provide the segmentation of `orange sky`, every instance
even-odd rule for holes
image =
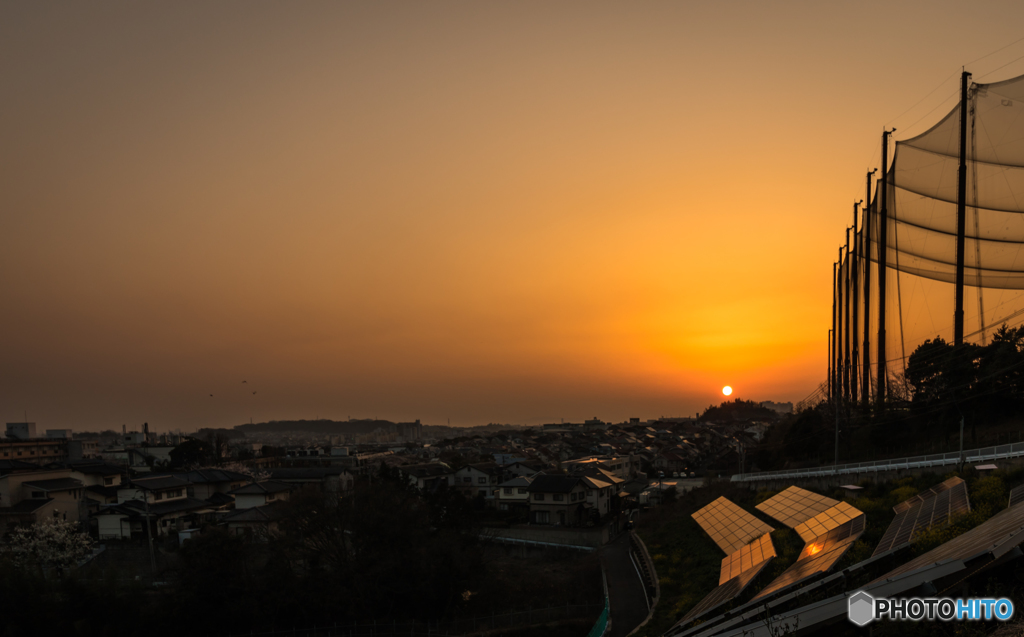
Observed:
[[[898,139],[924,130],[950,106],[959,67],[1020,38],[1022,3],[862,3],[839,9],[823,2],[303,3],[246,2],[89,5],[70,3],[0,5],[0,290],[3,300],[0,347],[0,415],[49,427],[100,428],[148,422],[159,430],[233,425],[253,419],[374,417],[461,425],[689,415],[720,399],[726,383],[742,398],[798,401],[825,377],[831,265],[867,169],[877,165],[881,126],[896,124]],[[1023,42],[970,66],[977,80],[992,81],[1024,73]]]

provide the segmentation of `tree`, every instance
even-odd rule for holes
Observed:
[[[169,452],[170,462],[170,467],[175,469],[180,468],[191,469],[203,465],[214,464],[215,455],[212,448],[204,441],[193,438],[188,438]]]
[[[74,565],[91,552],[92,540],[88,535],[79,531],[76,523],[54,518],[50,518],[32,525],[19,527],[12,532],[6,546],[12,561],[17,565],[23,567],[37,565],[45,572],[52,567],[59,571]]]

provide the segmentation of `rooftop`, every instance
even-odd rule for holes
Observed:
[[[83,487],[83,483],[77,479],[69,478],[58,478],[28,482],[24,482],[23,486],[33,489],[49,492],[64,491],[81,488]]]

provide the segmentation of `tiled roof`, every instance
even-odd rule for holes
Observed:
[[[49,498],[44,499],[30,499],[24,500],[10,507],[0,507],[0,515],[20,515],[32,513],[54,500]]]
[[[529,492],[568,493],[580,482],[580,478],[570,476],[558,475],[538,475],[533,480],[529,488]]]
[[[221,522],[268,522],[278,520],[284,517],[284,511],[282,503],[273,503],[271,504],[244,509],[237,509],[228,513],[221,518]]]
[[[445,465],[434,463],[429,464],[407,465],[397,467],[401,472],[420,478],[436,477],[453,473],[450,468]]]
[[[18,460],[0,460],[0,474],[4,474],[19,470],[39,470],[39,465]]]
[[[122,474],[123,470],[119,467],[102,461],[85,461],[81,462],[72,462],[66,463],[66,466],[77,472],[89,475],[101,475],[105,476]]]
[[[245,482],[250,480],[249,476],[233,471],[221,469],[198,469],[187,472],[180,472],[172,474],[175,477],[186,480],[195,484],[201,484],[225,482]]]
[[[150,515],[157,517],[173,513],[198,509],[208,508],[210,505],[204,501],[196,498],[187,497],[181,499],[158,503],[149,505],[149,509]],[[145,503],[140,500],[129,500],[120,505],[144,514],[145,512]]]
[[[229,491],[230,494],[240,495],[276,493],[293,490],[293,486],[282,482],[272,481],[263,481],[265,482],[253,483]]]
[[[272,479],[282,481],[304,481],[323,480],[328,477],[341,475],[347,471],[343,468],[328,468],[324,467],[318,468],[274,468],[269,470]]]
[[[85,488],[87,492],[96,494],[106,498],[116,498],[118,490],[122,487],[116,486],[107,486],[93,485]]]
[[[132,481],[132,486],[142,489],[151,491],[184,487],[190,484],[188,481],[175,476],[166,475],[144,478],[137,478]]]
[[[29,488],[49,492],[60,491],[64,491],[81,488],[83,487],[83,483],[77,479],[69,478],[57,478],[28,482],[24,482],[23,485]]]
[[[234,502],[234,498],[228,494],[216,492],[206,499],[207,502],[214,506],[224,506]]]

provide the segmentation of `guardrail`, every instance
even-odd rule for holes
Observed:
[[[634,635],[650,621],[660,598],[660,586],[655,568],[645,545],[640,537],[634,531],[630,531],[630,538],[633,549],[633,553],[637,555],[642,569],[648,604],[648,613],[645,619],[629,633],[628,637]]]
[[[923,468],[950,466],[959,464],[961,456],[959,452],[947,453],[856,463],[802,469],[758,472],[732,475],[731,482],[745,482],[762,480],[796,478],[806,478]],[[1024,442],[1001,445],[963,451],[964,463],[970,463],[1024,457]]]

